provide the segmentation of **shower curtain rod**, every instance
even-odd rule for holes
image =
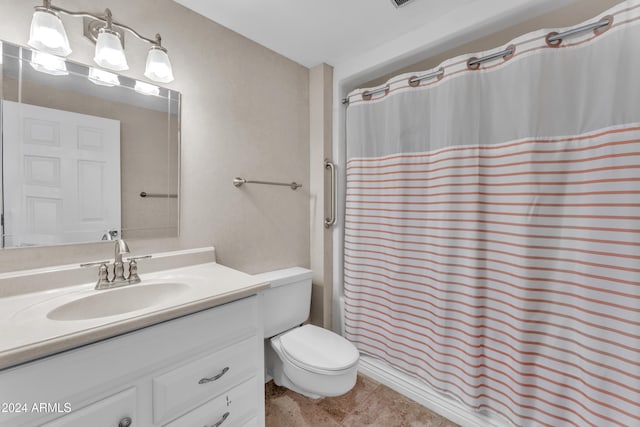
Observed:
[[[594,31],[604,27],[609,26],[613,23],[613,16],[605,16],[599,21],[569,30],[562,33],[550,33],[547,38],[547,42],[552,44],[557,43],[557,44],[561,43],[564,38],[567,38],[587,31],[594,30]]]
[[[561,33],[553,32],[549,33],[546,38],[547,44],[551,47],[556,47],[560,45],[564,39],[592,30],[597,31],[604,27],[610,27],[613,22],[613,16],[608,15],[598,21],[568,30]],[[469,68],[476,69],[483,63],[496,59],[509,56],[515,54],[515,46],[511,45],[507,49],[479,58],[471,57],[467,64]],[[409,79],[409,84],[413,85],[422,81],[437,78],[441,78],[444,74],[444,67],[440,69],[420,76],[414,76]],[[367,97],[390,90],[390,84],[385,84],[384,86],[363,92],[360,96]],[[350,101],[348,96],[341,100],[342,105],[348,105]]]
[[[428,73],[421,75],[415,76],[409,79],[409,84],[414,84],[419,83],[423,80],[428,80],[434,78],[439,78],[443,76],[444,74],[444,68],[441,67],[441,68],[436,71]]]
[[[472,57],[467,61],[468,68],[474,70],[479,68],[482,63],[491,61],[497,59],[501,58],[508,59],[514,54],[516,49],[515,45],[510,45],[509,47],[503,50],[480,58]]]

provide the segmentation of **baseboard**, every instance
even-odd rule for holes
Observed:
[[[388,365],[383,362],[367,356],[361,356],[358,371],[364,375],[372,378],[407,397],[463,427],[505,427],[507,424],[500,423],[472,412],[454,400],[435,392],[422,383],[408,375]]]

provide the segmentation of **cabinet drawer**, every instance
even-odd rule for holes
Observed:
[[[241,427],[257,427],[259,426],[258,422],[257,417],[254,417],[249,420],[241,424]]]
[[[45,424],[41,427],[115,427],[126,418],[130,418],[132,427],[136,426],[137,415],[136,388],[133,387],[84,407],[78,410],[74,410],[67,415]]]
[[[262,358],[260,354],[256,354],[258,349],[257,336],[245,340],[216,351],[153,379],[153,398],[154,420],[157,424],[168,417],[172,417],[209,399],[216,396],[244,379],[254,375]]]
[[[164,425],[164,427],[182,427],[205,426],[229,427],[238,426],[238,423],[257,415],[258,403],[256,400],[256,388],[260,386],[257,376],[252,378],[224,393],[218,397],[204,404],[170,423]]]

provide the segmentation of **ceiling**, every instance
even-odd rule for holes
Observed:
[[[333,65],[349,57],[380,45],[433,22],[444,15],[476,0],[414,0],[397,10],[390,0],[183,0],[175,1],[220,24],[307,67],[312,67],[324,62]]]

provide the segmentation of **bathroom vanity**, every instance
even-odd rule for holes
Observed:
[[[119,295],[123,306],[137,308],[132,311],[94,318],[89,313],[74,308],[73,302],[95,295],[107,295],[118,290],[97,291],[89,284],[9,297],[0,299],[0,374],[0,426],[93,426],[97,427],[158,426],[264,426],[264,376],[262,315],[258,292],[268,286],[252,276],[212,263],[197,265],[142,275],[142,283],[129,286],[157,286],[162,283],[185,284],[188,289],[147,307],[139,308],[128,303],[127,298],[140,298],[140,293],[125,292]]]

